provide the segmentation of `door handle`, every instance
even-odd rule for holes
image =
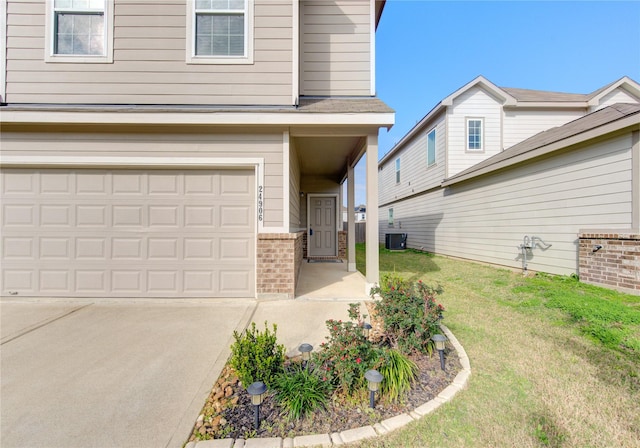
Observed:
[[[314,235],[313,234],[313,229],[310,229],[310,236]]]

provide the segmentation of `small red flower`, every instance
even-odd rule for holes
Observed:
[[[357,364],[360,364],[362,362],[361,358],[357,358],[356,361]]]

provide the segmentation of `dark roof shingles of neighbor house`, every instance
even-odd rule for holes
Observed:
[[[636,123],[640,125],[640,104],[617,103],[594,112],[563,125],[539,133],[449,178],[444,180],[443,185],[448,185],[464,178],[473,177],[473,173],[481,174],[492,170],[492,166],[503,167],[508,164],[509,160],[544,147],[548,145],[579,134],[634,115],[638,115]],[[514,160],[515,163],[520,160]]]

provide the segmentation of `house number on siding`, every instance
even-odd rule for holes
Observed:
[[[257,206],[258,214],[258,221],[261,222],[263,221],[263,187],[261,184],[258,188]]]

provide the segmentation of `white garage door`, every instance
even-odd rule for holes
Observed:
[[[2,171],[2,295],[65,297],[255,297],[255,236],[254,175],[252,170],[199,170],[189,171],[149,170],[145,171],[119,170],[8,169]]]

